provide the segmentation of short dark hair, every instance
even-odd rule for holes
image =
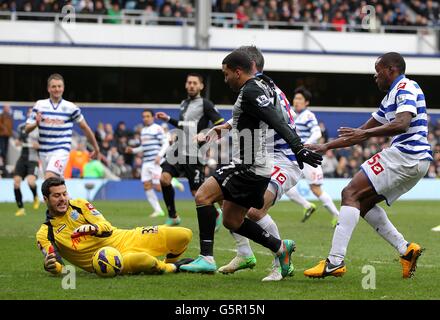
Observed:
[[[57,73],[55,73],[50,75],[47,81],[47,85],[49,85],[50,81],[55,80],[61,80],[63,83],[64,85],[64,78],[62,77],[63,76]]]
[[[229,69],[234,70],[241,69],[248,74],[251,74],[252,68],[252,63],[251,59],[248,54],[242,51],[238,50],[235,50],[229,54],[223,59],[222,64],[227,66]]]
[[[189,76],[193,77],[197,77],[202,84],[204,83],[204,79],[202,75],[198,73],[189,73],[187,76],[187,80]]]
[[[141,112],[143,113],[148,112],[154,117],[154,113],[155,114],[153,110],[151,109],[145,109]]]
[[[389,52],[379,57],[380,61],[384,66],[391,67],[395,67],[399,70],[399,74],[404,74],[406,69],[406,64],[404,59],[401,54],[400,54],[396,52]]]
[[[65,181],[63,178],[57,177],[50,177],[43,182],[41,189],[43,196],[48,198],[50,194],[50,188],[62,185],[65,185]]]
[[[298,87],[294,92],[294,97],[297,94],[302,94],[306,101],[310,103],[312,96],[311,92],[304,87],[300,86],[302,87]]]
[[[263,55],[261,51],[255,46],[242,46],[235,50],[240,51],[242,51],[246,53],[247,53],[251,60],[255,62],[257,70],[260,72],[263,72],[265,60]]]

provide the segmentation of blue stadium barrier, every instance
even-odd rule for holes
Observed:
[[[133,180],[111,181],[95,179],[68,179],[66,183],[70,197],[73,198],[85,198],[91,200],[146,200],[142,184],[139,180]],[[400,198],[403,200],[440,200],[440,179],[423,179],[411,190]],[[339,202],[342,189],[349,183],[350,179],[324,179],[323,189],[335,200]],[[0,179],[0,202],[15,202],[12,179]],[[311,192],[305,180],[301,180],[297,186],[299,193],[309,200],[317,200]],[[185,185],[185,192],[176,191],[176,199],[181,200],[189,200],[193,199],[188,186],[186,179],[179,180]],[[32,201],[32,193],[24,181],[21,187],[23,195],[23,200],[27,202]],[[41,198],[41,189],[42,180],[37,180],[38,190]],[[90,190],[86,188],[86,184],[94,185]],[[162,195],[159,193],[159,199],[162,200]],[[281,200],[287,200],[285,196]]]

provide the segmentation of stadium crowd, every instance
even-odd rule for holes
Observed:
[[[285,22],[284,26],[278,25],[277,28],[292,28],[292,24],[303,22],[320,24],[319,29],[342,31],[342,25],[361,25],[366,15],[371,13],[366,6],[372,6],[375,10],[375,29],[382,25],[393,26],[435,26],[440,24],[440,9],[438,1],[430,0],[314,0],[310,1],[302,0],[212,0],[212,12],[233,14],[238,22],[236,28],[262,27],[264,22]],[[194,17],[195,0],[51,0],[39,0],[35,1],[23,0],[0,0],[0,11],[50,12],[60,12],[64,5],[73,5],[77,13],[101,15],[108,15],[112,17],[106,22],[115,23],[122,23],[121,10],[127,9],[144,11],[143,15],[148,24],[157,17],[175,18]],[[181,22],[164,21],[159,24],[180,24]],[[28,17],[22,17],[19,19],[35,19]],[[97,20],[86,20],[91,23]]]
[[[91,159],[87,150],[84,137],[74,134],[70,159],[65,172],[66,178],[102,178],[141,179],[142,153],[132,154],[126,152],[127,146],[134,147],[140,145],[140,133],[142,129],[142,123],[133,128],[127,128],[124,122],[120,120],[114,128],[111,123],[99,123],[95,131],[95,136],[100,147],[102,155],[99,161]],[[363,145],[358,145],[348,148],[337,150],[329,150],[324,156],[322,167],[325,177],[336,178],[351,178],[359,169],[361,164],[366,160],[389,145],[389,141],[385,138],[371,138]],[[440,178],[440,119],[436,121],[429,121],[429,131],[428,140],[432,147],[434,158],[427,175],[428,178]],[[7,169],[4,150],[0,150],[0,177],[11,177],[13,164]],[[208,157],[205,175],[209,176],[213,173],[219,160],[217,157]],[[9,130],[0,132],[0,137],[10,137],[10,144],[14,144],[18,134]],[[329,137],[324,123],[320,122],[322,136],[320,143],[328,141]],[[172,131],[168,132],[168,125],[162,125],[172,141]],[[9,121],[4,114],[0,117],[0,121]],[[228,155],[221,154],[224,160]]]

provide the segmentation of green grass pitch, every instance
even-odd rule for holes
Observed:
[[[409,241],[416,241],[426,249],[420,259],[415,277],[407,280],[401,278],[401,269],[396,251],[371,229],[369,225],[361,219],[353,235],[346,259],[348,273],[343,278],[308,279],[303,276],[304,269],[311,267],[328,254],[333,233],[330,223],[330,216],[322,206],[306,223],[301,223],[302,209],[293,203],[280,202],[269,212],[277,223],[283,238],[295,239],[298,249],[292,256],[296,271],[294,276],[275,283],[262,283],[261,279],[267,275],[272,258],[268,250],[256,244],[252,245],[258,261],[254,270],[244,270],[231,275],[171,274],[159,276],[123,276],[107,279],[76,269],[76,290],[62,290],[62,278],[51,276],[43,270],[43,258],[35,243],[35,233],[44,219],[44,205],[36,212],[26,203],[27,213],[26,217],[14,217],[15,205],[2,203],[0,207],[1,222],[0,227],[0,299],[137,299],[196,300],[200,299],[243,300],[249,299],[266,300],[288,299],[292,300],[309,299],[440,299],[440,234],[429,230],[440,223],[439,202],[409,202],[401,201],[386,209],[391,220]],[[163,222],[163,218],[149,218],[150,208],[146,201],[128,202],[97,201],[93,203],[115,227],[126,228],[159,224]],[[198,253],[198,228],[194,201],[178,201],[177,207],[182,219],[182,225],[194,230],[194,237],[185,256],[196,257]],[[223,226],[215,238],[215,256],[218,267],[228,262],[234,255],[234,242],[228,231]],[[375,289],[363,289],[362,285],[364,277],[371,274],[361,272],[366,265],[373,266],[376,274]]]

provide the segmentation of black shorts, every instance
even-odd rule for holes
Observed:
[[[166,159],[161,165],[163,172],[167,172],[173,177],[187,177],[191,191],[196,191],[203,183],[205,179],[204,169],[204,165],[200,164],[201,163],[195,164],[182,164],[178,163],[173,165],[169,163]]]
[[[37,176],[38,174],[38,162],[34,161],[29,161],[20,157],[17,162],[15,168],[14,172],[14,176],[20,176],[23,180],[27,175],[32,175]]]
[[[249,170],[249,166],[235,165],[226,165],[217,170],[213,176],[219,184],[223,193],[224,199],[235,203],[248,209],[252,207],[260,210],[264,204],[264,195],[271,178],[257,175]]]

